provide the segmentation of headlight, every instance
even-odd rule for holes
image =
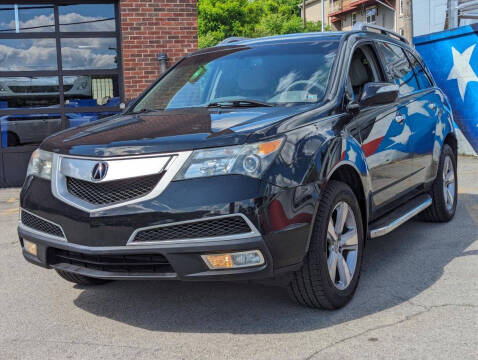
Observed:
[[[28,165],[27,172],[27,177],[31,175],[39,177],[45,179],[50,180],[51,178],[52,167],[53,153],[38,149],[33,152]]]
[[[183,166],[176,176],[175,180],[231,174],[239,174],[259,178],[269,166],[278,154],[283,139],[277,139],[275,140],[266,142],[219,148],[198,150],[194,151],[188,160]]]

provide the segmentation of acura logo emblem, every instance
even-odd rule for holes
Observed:
[[[91,176],[93,180],[98,181],[104,179],[107,173],[108,166],[107,163],[101,162],[94,165]]]

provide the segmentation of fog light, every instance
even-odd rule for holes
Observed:
[[[37,256],[37,246],[36,244],[26,240],[24,240],[24,249],[29,253],[32,255]]]
[[[215,254],[201,255],[206,264],[210,269],[220,269],[237,268],[255,266],[261,265],[265,263],[262,253],[258,250],[249,251],[232,253]]]

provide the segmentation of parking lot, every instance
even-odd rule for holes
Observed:
[[[433,224],[411,221],[387,236],[367,242],[362,276],[356,296],[348,306],[338,311],[321,311],[301,308],[292,303],[283,289],[256,284],[238,283],[113,282],[101,287],[83,288],[60,279],[54,272],[30,265],[22,258],[16,234],[19,189],[0,189],[0,359],[96,359],[106,358],[125,359],[333,359],[478,359],[478,159],[465,157],[459,159],[459,203],[455,219],[450,224]]]

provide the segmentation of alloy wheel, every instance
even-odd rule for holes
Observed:
[[[447,210],[451,211],[454,205],[455,194],[456,192],[455,179],[455,175],[453,162],[450,156],[446,156],[444,161],[443,170],[443,193]]]
[[[358,235],[354,212],[350,206],[344,201],[340,201],[335,207],[331,214],[328,224],[327,239],[327,262],[330,278],[335,287],[341,290],[345,290],[350,284],[353,278],[356,268],[358,252]]]

